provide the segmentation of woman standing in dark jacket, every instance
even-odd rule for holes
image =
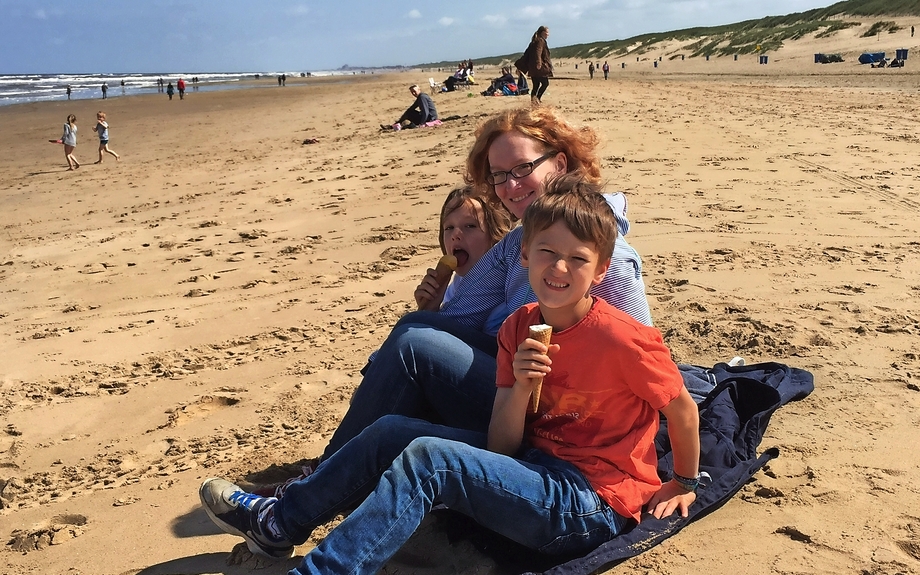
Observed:
[[[539,103],[543,94],[548,87],[549,79],[553,74],[552,64],[550,58],[550,53],[547,46],[546,40],[549,34],[547,26],[540,26],[534,34],[525,55],[528,56],[526,62],[526,70],[533,82],[531,94],[532,103]]]

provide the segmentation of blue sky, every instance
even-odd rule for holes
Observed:
[[[426,2],[381,0],[221,0],[0,0],[0,73],[250,72],[329,70],[345,65],[360,66],[410,65],[423,62],[477,58],[523,50],[538,25],[550,26],[549,47],[625,38],[644,33],[731,23],[771,15],[782,15],[830,5],[831,0],[775,0],[767,3],[748,0],[577,0],[541,3],[525,0],[430,0]]]

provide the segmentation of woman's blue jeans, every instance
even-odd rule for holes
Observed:
[[[415,312],[406,315],[397,323],[365,371],[364,378],[354,395],[347,412],[323,454],[323,462],[379,418],[389,414],[405,415],[457,428],[485,433],[488,428],[496,390],[495,385],[497,344],[495,338],[459,324],[451,318],[432,312]]]
[[[551,554],[586,552],[616,536],[627,521],[602,501],[581,473],[572,465],[531,448],[518,459],[484,450],[485,435],[398,416],[382,417],[347,444],[307,478],[291,485],[275,507],[275,516],[281,528],[293,543],[302,543],[316,526],[355,505],[359,506],[314,549],[290,575],[325,574],[375,574],[409,538],[434,505],[443,504],[470,517],[486,527],[532,549]]]

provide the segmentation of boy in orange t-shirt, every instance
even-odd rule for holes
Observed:
[[[588,293],[605,276],[617,230],[611,211],[596,186],[571,173],[547,184],[547,192],[529,207],[524,222],[521,258],[539,303],[525,305],[506,319],[499,334],[497,392],[489,432],[489,450],[517,456],[523,447],[535,448],[577,468],[603,502],[622,518],[638,521],[644,505],[657,517],[670,515],[678,507],[685,517],[698,483],[699,443],[698,409],[685,388],[681,376],[658,332]],[[663,486],[658,477],[654,439],[658,429],[658,411],[668,417],[670,438],[673,446],[675,478]],[[548,346],[529,338],[529,325],[551,324],[553,342]],[[527,409],[537,383],[543,380],[536,414]]]

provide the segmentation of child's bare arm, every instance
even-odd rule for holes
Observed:
[[[488,435],[488,450],[513,456],[520,447],[523,439],[525,417],[530,405],[530,398],[536,383],[551,371],[551,360],[546,353],[550,351],[555,352],[560,348],[557,344],[548,346],[529,338],[522,342],[514,356],[513,365],[515,384],[510,388],[499,388],[496,395]]]
[[[700,444],[699,431],[699,411],[686,389],[682,388],[679,395],[661,410],[668,421],[668,432],[672,448],[674,473],[685,478],[697,478],[699,473]],[[673,478],[663,485],[648,503],[647,510],[657,518],[669,516],[678,508],[683,517],[687,517],[689,507],[696,499],[695,491],[689,491]]]

